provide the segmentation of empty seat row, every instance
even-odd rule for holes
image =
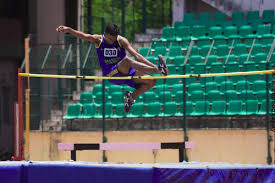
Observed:
[[[212,115],[266,115],[266,101],[259,102],[256,100],[249,100],[245,102],[238,100],[232,100],[228,102],[222,101],[215,101],[211,103],[203,101],[199,101],[195,103],[190,102],[186,101],[186,108],[174,102],[166,102],[164,106],[161,103],[157,102],[146,105],[140,103],[134,104],[132,109],[129,113],[125,114],[123,111],[123,105],[121,104],[116,105],[108,104],[105,105],[105,118],[121,118],[126,117],[130,118],[145,117],[160,117],[183,116],[184,112],[189,116]],[[83,105],[77,104],[69,104],[67,112],[63,119],[75,119],[102,118],[103,115],[102,110],[102,105],[88,104]],[[272,112],[272,102],[269,102],[269,111]]]
[[[195,13],[185,13],[184,15],[184,19],[183,21],[175,22],[175,27],[181,26],[184,25],[192,25],[190,26],[197,25],[204,25],[208,26],[215,25],[223,26],[230,25],[234,25],[239,26],[249,24],[254,25],[252,26],[262,23],[274,23],[275,19],[274,18],[274,10],[264,10],[261,16],[259,11],[248,11],[245,16],[245,12],[233,12],[230,20],[226,21],[226,14],[224,13],[218,12],[213,14],[213,18],[211,18],[211,14],[209,13],[199,13],[198,17],[197,19]]]

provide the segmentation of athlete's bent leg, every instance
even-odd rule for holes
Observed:
[[[118,69],[120,73],[124,74],[128,74],[129,68],[131,67],[137,70],[144,71],[142,72],[147,72],[160,73],[159,69],[157,67],[153,67],[140,62],[138,62],[126,56],[125,58],[121,60],[118,64]]]

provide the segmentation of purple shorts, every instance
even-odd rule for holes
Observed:
[[[116,65],[112,67],[111,72],[106,76],[114,77],[131,76],[135,76],[136,71],[137,70],[131,67],[130,68],[128,72],[128,74],[122,74],[118,71],[117,66],[118,65]],[[119,85],[127,85],[133,88],[136,88],[137,87],[134,82],[134,79],[128,79],[122,80],[120,79],[118,80],[113,79],[108,81],[112,83],[112,84]]]

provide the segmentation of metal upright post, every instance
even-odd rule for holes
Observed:
[[[125,0],[121,0],[121,8],[122,18],[121,16],[122,20],[121,18],[122,30],[122,36],[125,36]]]
[[[142,0],[142,6],[143,20],[143,24],[142,29],[145,34],[146,28],[146,17],[147,19],[146,14],[146,0]]]

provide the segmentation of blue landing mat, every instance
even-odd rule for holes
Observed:
[[[179,163],[145,164],[123,163],[104,163],[82,162],[61,161],[45,162],[31,161],[27,162],[21,161],[23,162],[0,162],[0,183],[58,183],[62,182],[71,183],[104,183],[108,182],[127,183],[159,183],[190,182],[240,182],[261,182],[268,183],[275,182],[275,165],[268,166],[266,165],[249,165],[226,163],[203,163],[197,162],[185,163],[187,162]]]

